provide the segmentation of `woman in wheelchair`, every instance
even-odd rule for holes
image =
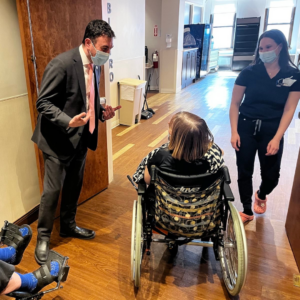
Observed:
[[[142,161],[133,177],[135,182],[139,182],[143,180],[149,185],[151,180],[150,173],[152,164],[163,171],[178,175],[196,175],[204,173],[217,173],[220,168],[224,165],[223,152],[219,146],[214,143],[214,138],[205,121],[197,115],[187,112],[179,112],[172,117],[169,123],[169,143],[167,143],[149,153]],[[155,195],[154,194],[154,187],[150,185],[147,191],[146,200],[150,205],[153,213]]]
[[[230,178],[228,170],[224,163],[222,150],[214,143],[214,139],[205,121],[198,116],[188,112],[181,112],[174,115],[169,123],[169,142],[152,151],[144,158],[133,176],[134,181],[138,183],[138,199],[133,202],[131,249],[131,274],[136,287],[140,286],[141,263],[145,252],[149,255],[152,242],[166,243],[171,253],[175,255],[179,246],[183,244],[213,248],[216,259],[220,261],[225,284],[230,294],[234,296],[239,293],[245,281],[247,269],[247,248],[244,227],[237,210],[232,203],[234,199],[230,187]],[[164,238],[153,238],[153,231],[162,234]]]
[[[40,268],[33,272],[25,274],[16,273],[14,266],[19,264],[22,260],[23,254],[29,243],[32,237],[32,231],[29,225],[17,226],[6,221],[0,233],[0,246],[3,245],[7,246],[0,249],[0,295],[7,295],[19,299],[23,299],[23,295],[27,299],[39,299],[42,297],[32,298],[28,298],[28,297],[36,294],[47,285],[55,281],[58,281],[58,278],[65,266],[65,259],[67,259],[54,251],[50,251],[48,260],[44,266],[43,264]]]

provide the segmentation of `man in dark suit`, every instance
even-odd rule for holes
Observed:
[[[49,242],[52,230],[56,210],[61,189],[62,189],[62,197],[60,219],[60,236],[65,237],[73,237],[83,239],[91,239],[95,237],[95,231],[78,227],[75,220],[78,199],[82,187],[87,148],[93,150],[97,149],[98,125],[98,120],[103,122],[113,117],[120,106],[113,108],[107,105],[103,107],[100,103],[98,86],[100,78],[100,68],[108,59],[115,35],[109,24],[101,20],[94,20],[87,25],[82,43],[79,47],[58,55],[47,66],[44,73],[39,96],[36,105],[39,114],[37,124],[32,139],[43,152],[45,166],[44,187],[39,212],[37,245],[35,252],[35,258],[39,264],[46,263],[49,251]]]

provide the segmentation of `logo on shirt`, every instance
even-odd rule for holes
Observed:
[[[293,85],[297,80],[293,79],[292,80],[293,76],[291,76],[291,77],[283,79],[283,78],[278,80],[276,84],[277,87],[283,87],[281,86],[289,87]]]

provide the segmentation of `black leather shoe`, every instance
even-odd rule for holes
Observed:
[[[60,236],[63,237],[72,237],[80,239],[86,239],[84,240],[93,239],[95,236],[95,231],[83,228],[76,226],[73,230],[69,231],[64,231],[60,232]]]
[[[35,259],[39,265],[45,264],[48,258],[49,252],[49,241],[45,241],[45,240],[38,239],[35,251]]]

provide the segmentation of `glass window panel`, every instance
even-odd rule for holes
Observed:
[[[185,8],[184,21],[184,25],[186,25],[190,24],[190,4],[185,4]]]
[[[229,48],[231,48],[232,32],[232,27],[226,27],[222,28],[214,28],[213,31],[214,49]]]
[[[213,24],[214,28],[216,26],[233,26],[234,22],[234,13],[224,13],[222,14],[214,14],[214,19]]]
[[[287,25],[269,25],[267,26],[267,30],[276,29],[277,29],[283,32],[288,42],[289,34],[290,26],[289,24]]]
[[[269,9],[269,13],[268,24],[281,23],[289,23],[291,22],[292,8],[293,7],[283,7],[279,8],[271,8]]]
[[[193,24],[201,23],[201,7],[197,6],[194,6],[193,22]]]
[[[235,13],[236,11],[236,9],[235,4],[231,3],[233,4],[225,4],[219,5],[215,5],[214,9],[214,13]]]

